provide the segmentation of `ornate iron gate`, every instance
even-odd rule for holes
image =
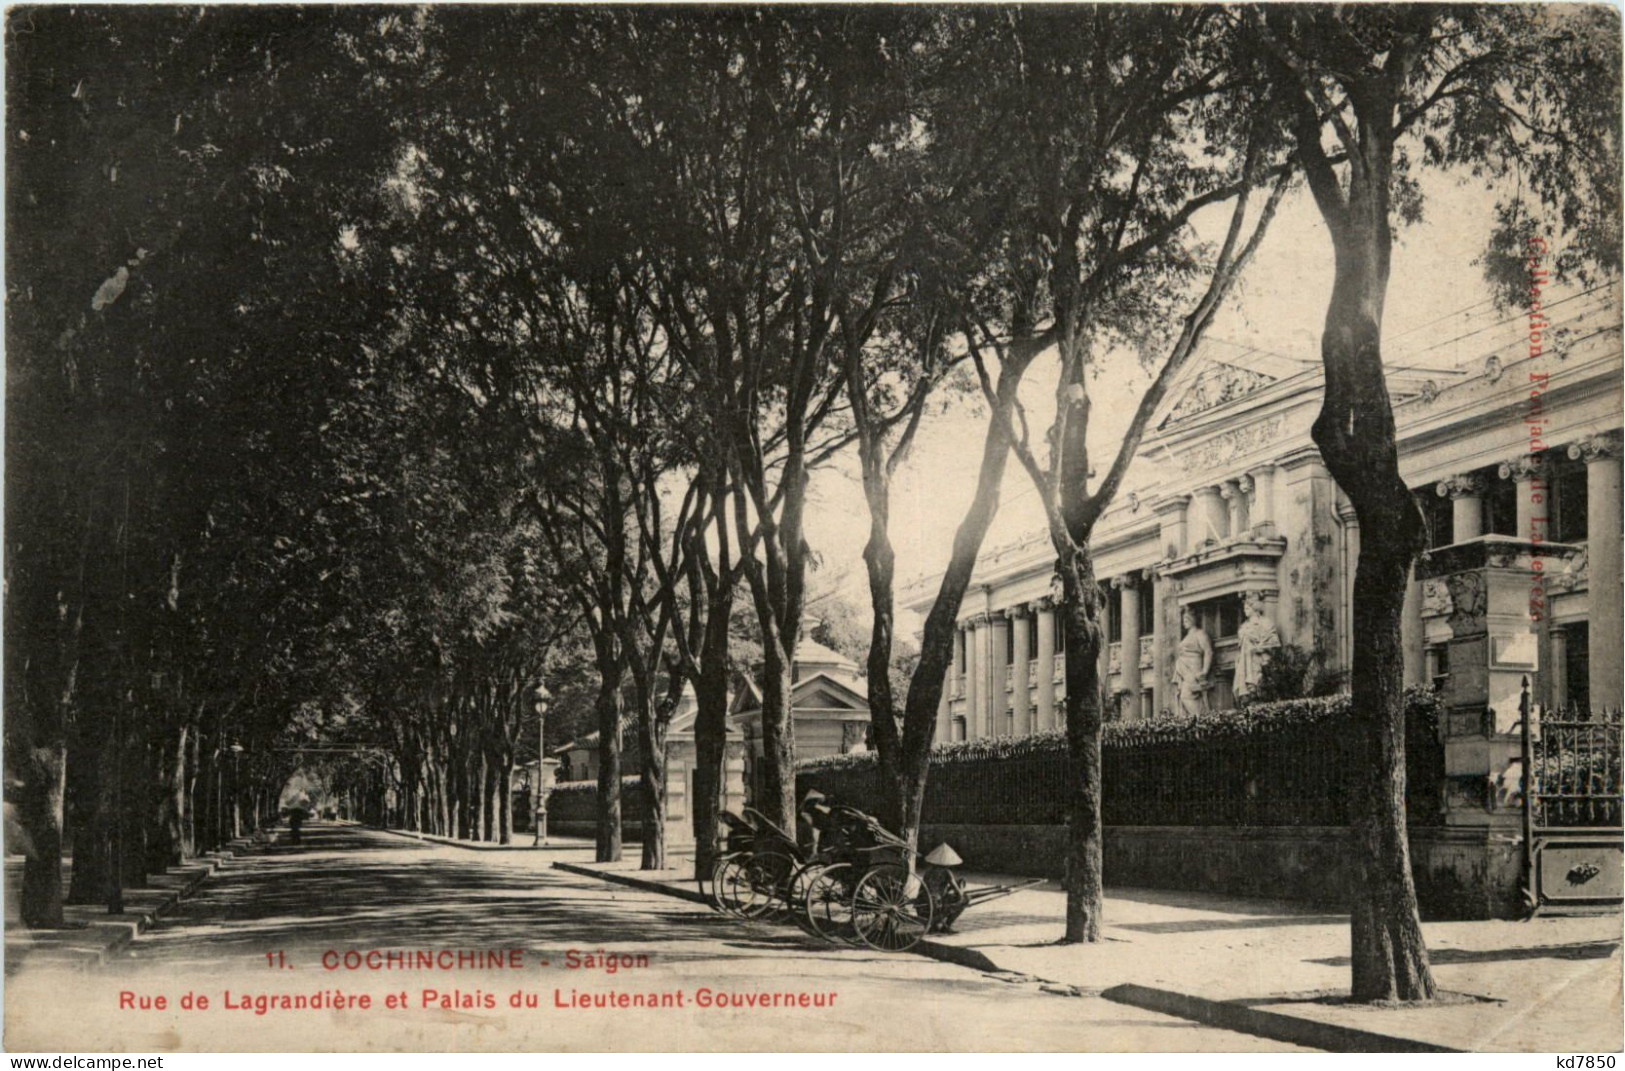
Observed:
[[[1524,820],[1525,901],[1531,917],[1543,911],[1610,907],[1622,903],[1622,853],[1625,849],[1622,831],[1621,752],[1621,710],[1563,710],[1531,719],[1528,678],[1524,678],[1521,707]]]

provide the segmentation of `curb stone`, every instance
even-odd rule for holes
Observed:
[[[1319,1021],[1136,984],[1125,984],[1090,992],[1114,1002],[1198,1022],[1257,1037],[1333,1052],[1461,1052],[1448,1047]],[[1037,983],[1042,991],[1065,996],[1084,996],[1084,989],[1000,967],[985,954],[975,949],[923,940],[910,951],[916,954],[983,972],[1003,981]],[[623,873],[598,870],[557,860],[552,867],[573,874],[699,903],[709,903],[700,893]]]
[[[447,837],[391,828],[375,827],[365,827],[373,831],[398,836],[423,843],[431,843],[477,851],[557,851],[578,849],[590,845],[560,844],[556,843],[540,845],[526,844],[511,844],[507,845],[468,841]]]
[[[710,901],[697,891],[670,886],[665,884],[618,873],[595,870],[585,866],[559,861],[555,861],[552,868],[579,875],[596,878],[608,882],[642,890],[654,892],[709,906]]]
[[[1216,1000],[1133,984],[1125,984],[1103,990],[1100,996],[1111,1001],[1269,1039],[1334,1052],[1412,1052],[1451,1053],[1463,1050]]]
[[[4,949],[7,973],[32,959],[78,969],[88,969],[104,966],[112,956],[122,950],[232,861],[276,840],[274,833],[262,840],[256,837],[240,838],[229,843],[224,850],[205,853],[181,865],[178,884],[167,889],[129,890],[133,893],[148,891],[161,892],[160,896],[142,907],[128,907],[123,914],[94,916],[83,928],[56,930],[30,930],[20,927],[15,931],[24,939],[8,940]]]

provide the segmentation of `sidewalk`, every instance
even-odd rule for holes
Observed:
[[[1285,1041],[1343,1051],[1449,1050],[1547,1052],[1609,1052],[1621,1050],[1621,916],[1543,917],[1527,922],[1496,921],[1424,923],[1424,931],[1442,1000],[1424,1007],[1375,1007],[1343,1003],[1349,982],[1349,916],[1286,903],[1157,890],[1110,889],[1102,942],[1092,945],[1055,945],[1063,930],[1065,894],[1054,882],[969,909],[952,934],[936,935],[918,949],[928,955],[1077,990],[1116,1001]],[[554,864],[561,869],[647,886],[695,899],[690,860],[679,857],[675,870],[640,872],[636,856],[617,864]],[[1014,884],[1023,879],[965,873],[968,886]]]
[[[274,834],[240,838],[229,843],[224,850],[207,853],[180,866],[168,868],[163,875],[148,875],[146,888],[128,888],[123,891],[123,913],[111,914],[101,905],[65,905],[64,914],[68,928],[44,930],[28,929],[20,924],[17,900],[23,865],[21,856],[5,857],[5,922],[4,965],[7,975],[25,964],[84,969],[101,965],[233,859],[274,841]],[[62,879],[66,890],[71,871],[71,860],[62,861]]]
[[[516,834],[513,843],[506,845],[484,841],[474,841],[393,828],[385,828],[380,831],[414,840],[478,851],[497,851],[501,852],[532,851],[554,852],[592,850],[596,844],[592,838],[550,835],[544,845],[532,844],[532,833]]]

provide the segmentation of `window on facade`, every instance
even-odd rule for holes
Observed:
[[[1036,658],[1038,651],[1038,624],[1036,619],[1030,621],[1026,631],[1027,641],[1027,648],[1025,655],[1028,660]]]
[[[1241,595],[1236,593],[1192,604],[1189,608],[1195,616],[1196,621],[1212,640],[1234,637],[1237,633],[1242,619]]]
[[[1014,712],[1012,708],[1006,708],[1001,728],[1002,735],[1010,736],[1014,736],[1015,732],[1015,725]]]
[[[1008,622],[1004,630],[1005,643],[1004,660],[1006,665],[1013,665],[1015,658],[1014,622]]]
[[[966,717],[960,716],[952,719],[951,733],[953,741],[958,742],[966,740]]]
[[[1587,521],[1588,499],[1585,465],[1563,457],[1554,467],[1550,490],[1550,511],[1546,514],[1551,518],[1549,538],[1562,543],[1579,543],[1587,541]]]
[[[1427,534],[1427,549],[1433,549],[1453,543],[1453,512],[1450,500],[1437,494],[1433,483],[1413,492],[1422,514]]]
[[[1589,631],[1586,623],[1568,625],[1564,664],[1560,671],[1565,674],[1568,702],[1574,710],[1590,711],[1589,690]]]
[[[1152,592],[1142,585],[1139,604],[1139,629],[1141,638],[1154,635],[1156,630],[1155,609],[1155,602]]]
[[[965,668],[965,643],[962,632],[954,643],[953,651],[954,669],[958,675],[963,675]]]
[[[1517,532],[1516,506],[1517,486],[1512,479],[1500,479],[1494,470],[1487,470],[1484,474],[1488,483],[1483,505],[1484,511],[1484,533],[1528,539],[1528,533]]]
[[[1122,593],[1120,589],[1114,588],[1107,588],[1106,595],[1107,636],[1108,642],[1120,642],[1122,638]]]
[[[1055,650],[1057,654],[1065,653],[1066,645],[1066,634],[1063,622],[1058,613],[1054,625],[1055,637]]]
[[[1435,644],[1428,648],[1427,667],[1431,678],[1430,682],[1435,689],[1443,689],[1448,683],[1450,672],[1450,653],[1448,644]]]

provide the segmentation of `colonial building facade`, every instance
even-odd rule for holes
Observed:
[[[1390,343],[1388,384],[1394,405],[1403,473],[1428,522],[1430,549],[1413,572],[1407,593],[1403,632],[1405,680],[1439,685],[1448,709],[1446,751],[1458,821],[1482,820],[1484,779],[1500,776],[1518,751],[1513,729],[1522,679],[1529,676],[1537,704],[1621,705],[1621,347],[1617,291],[1608,288],[1555,307],[1536,345],[1519,320],[1488,314]],[[1358,637],[1352,618],[1352,576],[1362,540],[1384,537],[1362,531],[1309,436],[1324,390],[1318,352],[1290,356],[1216,343],[1187,370],[1150,426],[1121,493],[1097,528],[1093,550],[1108,596],[1108,644],[1100,666],[1112,697],[1107,717],[1134,719],[1184,708],[1229,709],[1257,671],[1257,640],[1317,653],[1327,672],[1347,672]],[[937,726],[938,741],[1020,735],[1059,727],[1065,692],[1062,641],[1053,610],[1053,551],[1044,535],[985,553],[965,600]],[[910,588],[905,603],[924,614],[940,581],[933,579]]]
[[[815,621],[805,621],[792,668],[791,706],[798,759],[818,758],[867,749],[869,716],[866,679],[853,661],[810,638]],[[759,797],[763,746],[761,727],[761,693],[754,680],[740,674],[730,697],[721,808],[736,812]],[[691,684],[683,692],[669,727],[665,779],[669,845],[691,844],[693,839],[689,800],[694,798],[693,780],[697,757],[694,729],[699,707]],[[562,763],[558,776],[561,783],[596,782],[599,770],[599,733],[593,732],[555,749],[552,754]],[[554,823],[561,832],[592,833],[591,813],[584,811],[570,824]],[[634,760],[624,767],[629,776],[638,771]]]

